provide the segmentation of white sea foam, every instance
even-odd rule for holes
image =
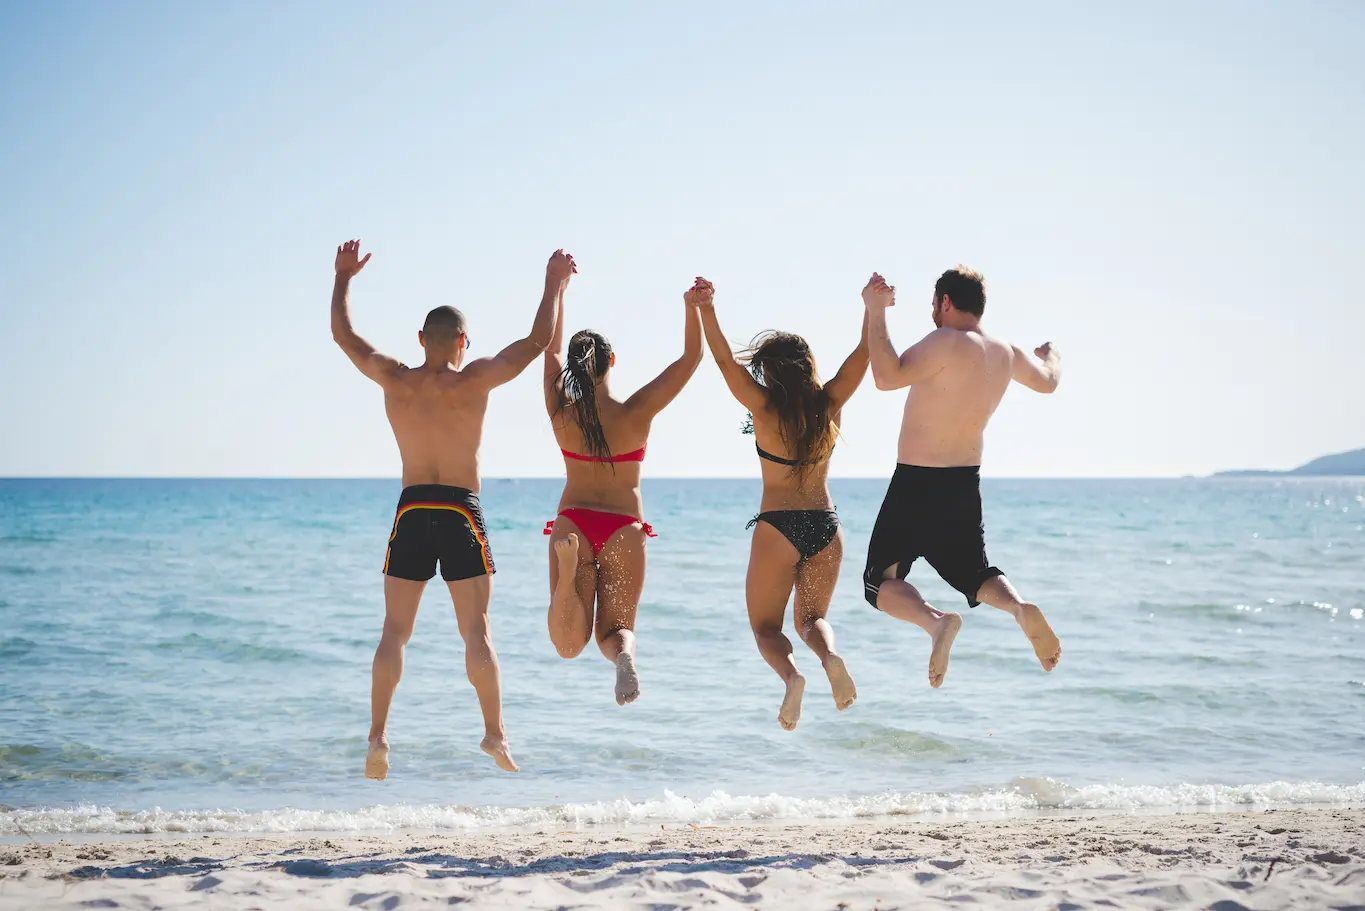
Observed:
[[[538,808],[382,805],[351,811],[283,809],[249,812],[230,810],[176,811],[123,811],[93,806],[58,808],[0,810],[0,836],[84,834],[362,832],[380,832],[406,828],[468,832],[491,829],[574,828],[591,825],[744,823],[792,820],[853,820],[879,817],[1016,816],[1053,811],[1224,811],[1311,805],[1343,805],[1365,803],[1365,782],[1352,785],[1279,781],[1260,784],[1145,786],[1111,785],[1070,786],[1050,779],[1020,779],[1007,788],[969,793],[891,793],[873,797],[809,799],[772,794],[765,796],[732,796],[718,790],[699,800],[665,791],[661,799],[638,801],[620,800],[558,805]]]

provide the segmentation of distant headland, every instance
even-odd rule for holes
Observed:
[[[1365,476],[1365,448],[1321,457],[1296,468],[1286,471],[1244,470],[1218,472],[1215,476],[1220,477],[1300,476]]]

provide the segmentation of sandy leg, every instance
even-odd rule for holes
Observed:
[[[779,722],[784,730],[790,731],[795,729],[800,717],[802,700],[806,681],[804,676],[798,673],[791,676],[786,685],[786,691],[778,716]]]
[[[616,672],[615,695],[618,706],[633,702],[639,697],[640,691],[639,679],[635,664],[634,656],[628,652],[624,651],[615,658]]]
[[[842,658],[834,654],[829,654],[824,663],[824,667],[831,686],[834,700],[838,709],[842,711],[850,707],[857,698],[857,691],[854,682],[848,672]]]
[[[939,621],[937,629],[931,632],[932,644],[928,670],[929,681],[932,688],[939,688],[943,682],[949,664],[950,650],[962,624],[961,615],[954,613],[946,613]]]
[[[1052,630],[1039,607],[1035,604],[1025,602],[1021,604],[1017,615],[1018,623],[1027,635],[1044,670],[1049,672],[1056,667],[1060,659],[1061,647],[1058,639]]]
[[[494,758],[497,765],[505,771],[518,773],[519,769],[510,755],[509,747],[505,738],[500,738],[489,735],[481,740],[480,749],[484,752]]]
[[[388,773],[390,766],[388,758],[389,746],[386,737],[382,736],[378,741],[370,741],[365,766],[365,776],[370,779],[379,780],[384,780]]]

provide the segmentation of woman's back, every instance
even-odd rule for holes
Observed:
[[[593,453],[591,445],[569,409],[561,411],[552,419],[552,428],[565,460],[566,482],[559,508],[574,507],[597,509],[640,517],[643,513],[640,481],[650,423],[634,413],[628,403],[619,401],[608,395],[600,395],[596,403],[603,436],[607,445],[607,453]]]

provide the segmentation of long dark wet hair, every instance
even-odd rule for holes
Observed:
[[[590,330],[580,330],[572,336],[567,347],[566,365],[558,378],[559,397],[557,415],[567,410],[571,411],[573,420],[583,435],[588,455],[597,459],[611,459],[611,454],[602,424],[596,397],[596,383],[607,371],[610,365],[612,350],[610,343],[600,333]]]
[[[806,341],[797,335],[776,330],[759,334],[740,356],[756,380],[766,388],[770,405],[778,412],[780,438],[794,450],[794,471],[802,482],[809,468],[828,457],[834,446],[839,430],[831,419],[828,394],[817,378],[814,357]]]

